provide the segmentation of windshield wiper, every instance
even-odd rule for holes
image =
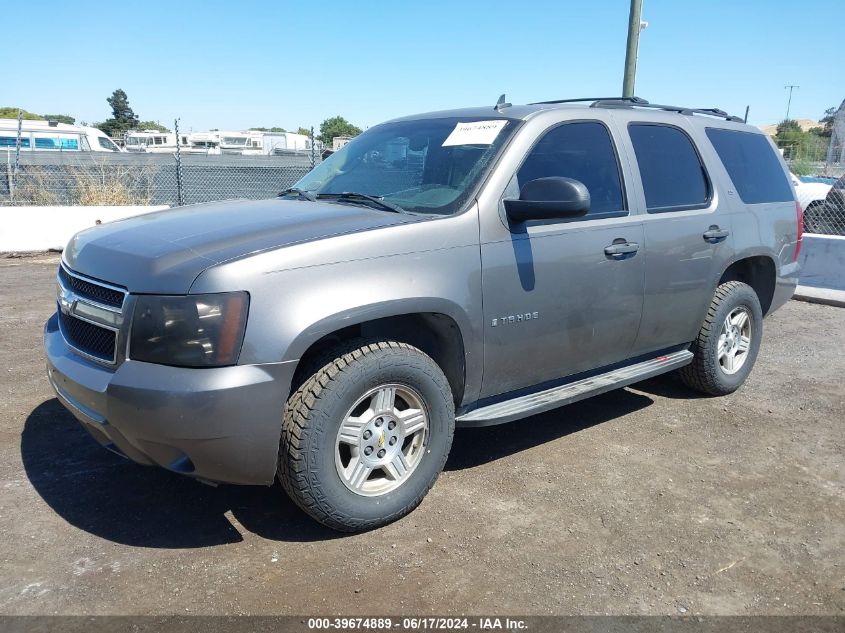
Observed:
[[[374,206],[383,210],[399,213],[407,213],[402,207],[386,201],[382,197],[378,197],[356,192],[344,192],[337,194],[333,193],[327,194],[317,194],[316,199],[334,199],[355,202],[359,202],[368,206]]]
[[[291,194],[295,195],[299,198],[309,201],[316,201],[316,197],[311,193],[301,189],[297,188],[288,188],[281,192],[278,197],[280,197]]]

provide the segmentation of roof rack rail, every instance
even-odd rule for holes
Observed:
[[[648,104],[648,101],[632,95],[632,97],[611,97],[589,98],[577,98],[556,100],[536,102],[527,105],[547,105],[565,103],[592,102],[601,102],[614,101],[625,102],[631,104]]]
[[[733,116],[718,108],[692,108],[677,106],[654,104],[639,98],[623,98],[621,99],[613,98],[607,99],[595,100],[590,107],[615,107],[624,108],[636,106],[657,109],[686,115],[699,114],[707,115],[725,119],[729,121],[743,123],[743,119],[737,116]]]
[[[628,97],[581,98],[565,99],[535,102],[528,105],[548,105],[570,103],[591,102],[591,107],[621,108],[644,107],[679,113],[684,115],[703,114],[741,123],[745,122],[742,118],[731,115],[720,109],[714,108],[692,108],[677,106],[653,104],[642,98],[634,96]]]

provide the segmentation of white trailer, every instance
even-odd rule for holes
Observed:
[[[187,134],[180,134],[178,140],[175,133],[169,132],[162,132],[154,130],[145,130],[143,131],[132,131],[125,133],[124,138],[125,149],[129,152],[164,153],[171,153],[175,152],[177,145],[177,139],[181,148],[187,148],[189,144]]]
[[[48,120],[22,120],[21,127],[20,147],[22,151],[98,152],[121,152],[120,148],[102,131],[93,127],[73,125]],[[0,119],[0,149],[14,150],[17,144],[18,128],[18,119]]]

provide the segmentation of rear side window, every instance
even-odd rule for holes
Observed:
[[[707,128],[706,133],[727,171],[741,200],[747,204],[774,202],[785,202],[793,200],[793,194],[784,171],[767,138],[761,134],[716,128]]]
[[[635,152],[644,190],[648,212],[663,212],[699,208],[708,204],[710,197],[710,185],[700,158],[689,137],[680,129],[664,125],[648,124],[629,124],[629,133]]]
[[[608,131],[603,124],[596,122],[575,122],[560,125],[547,132],[534,147],[517,173],[517,178],[520,188],[530,181],[542,177],[561,176],[580,180],[587,188],[592,199],[588,217],[600,214],[623,213],[625,208],[619,166],[613,144]]]

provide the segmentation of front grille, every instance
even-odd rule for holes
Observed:
[[[63,284],[80,296],[90,299],[99,303],[117,308],[121,308],[124,300],[124,293],[118,290],[103,286],[69,274],[63,267],[59,267],[59,276]]]
[[[81,352],[110,363],[115,362],[116,332],[90,323],[59,311],[59,321],[61,330],[64,337],[69,344]]]

